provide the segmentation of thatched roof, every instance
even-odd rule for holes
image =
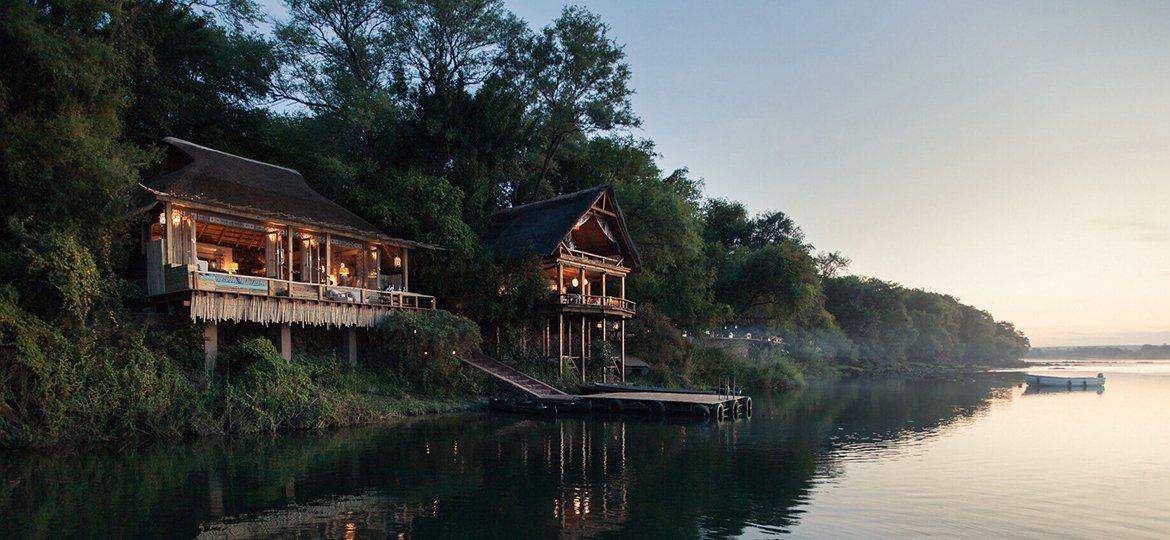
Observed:
[[[601,185],[596,187],[524,205],[501,210],[494,214],[483,239],[494,257],[499,260],[513,259],[535,254],[543,258],[557,253],[559,243],[568,236],[577,223],[604,194],[608,194],[616,214],[617,236],[623,252],[630,264],[631,270],[638,271],[641,266],[640,256],[625,226],[624,217],[609,185]]]
[[[164,172],[143,184],[144,188],[157,199],[188,203],[298,226],[311,227],[364,239],[404,245],[421,245],[414,242],[391,238],[363,219],[311,189],[299,172],[291,169],[230,154],[175,138],[169,137],[162,140],[167,146],[167,157]]]

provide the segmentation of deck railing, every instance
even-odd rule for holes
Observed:
[[[609,296],[590,295],[566,293],[557,296],[559,304],[564,305],[576,305],[592,307],[596,307],[600,309],[611,309],[627,311],[634,314],[636,307],[636,303],[627,299]]]
[[[427,310],[436,309],[434,296],[402,291],[382,291],[360,288],[298,282],[273,278],[194,270],[190,274],[190,289],[200,291],[228,292],[238,294],[330,302],[362,304],[397,308]]]
[[[579,250],[569,248],[565,250],[571,257],[613,266],[620,266],[622,262],[623,258],[618,258],[599,255]]]

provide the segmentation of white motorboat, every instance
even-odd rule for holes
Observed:
[[[1026,384],[1034,386],[1079,388],[1103,386],[1106,379],[1102,373],[1098,373],[1095,377],[1079,376],[1064,376],[1046,375],[1026,373],[1024,377]]]

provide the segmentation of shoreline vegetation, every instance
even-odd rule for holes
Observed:
[[[637,314],[627,325],[628,351],[655,366],[646,384],[715,387],[730,379],[752,390],[788,389],[816,378],[1015,364],[1030,348],[1024,333],[957,298],[847,273],[848,258],[813,246],[793,219],[778,210],[752,214],[744,203],[703,196],[703,181],[684,169],[662,171],[652,141],[634,136],[640,121],[632,107],[631,68],[606,22],[584,8],[567,7],[544,28],[531,27],[496,1],[288,1],[288,18],[267,32],[260,4],[245,0],[213,4],[156,0],[5,2],[0,9],[0,140],[0,217],[0,447],[39,446],[77,440],[240,433],[347,425],[464,407],[474,397],[503,390],[457,357],[476,347],[556,385],[571,388],[581,377],[532,356],[524,336],[539,335],[550,288],[534,261],[494,261],[478,239],[496,211],[603,184],[612,185],[644,264],[628,281],[628,298],[637,301]],[[185,314],[157,312],[127,275],[143,256],[130,217],[140,182],[161,170],[165,135],[299,170],[313,189],[389,233],[445,248],[420,255],[411,283],[436,296],[443,311],[394,314],[372,332],[358,368],[338,360],[337,352],[311,342],[283,361],[263,327],[248,329],[223,348],[216,372],[203,373],[202,333]],[[707,342],[706,335],[730,330],[775,338],[760,346]],[[322,22],[346,18],[340,9],[372,13],[371,24],[339,33]],[[603,366],[613,352],[600,345],[590,366]],[[451,51],[448,39],[469,45]]]

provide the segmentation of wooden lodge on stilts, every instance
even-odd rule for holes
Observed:
[[[375,326],[381,317],[394,310],[434,310],[435,297],[413,292],[410,285],[411,251],[432,246],[388,236],[356,215],[312,190],[298,171],[237,156],[176,139],[166,137],[167,155],[163,173],[142,184],[140,277],[149,300],[157,307],[180,311],[204,328],[206,370],[213,371],[220,338],[226,326],[246,324],[279,329],[278,346],[283,357],[291,357],[293,326],[334,334],[344,332],[344,354],[353,365],[357,362],[358,330]]]
[[[590,368],[607,380],[614,379],[626,380],[626,321],[635,315],[636,304],[626,298],[626,278],[641,269],[640,256],[628,233],[623,214],[610,185],[597,187],[521,206],[501,210],[494,215],[483,239],[496,260],[515,259],[535,255],[539,257],[553,300],[537,347],[543,355],[557,362],[562,375],[567,367],[577,370],[582,381],[586,381]],[[599,340],[610,343],[614,352],[613,365],[588,366],[591,344]]]

